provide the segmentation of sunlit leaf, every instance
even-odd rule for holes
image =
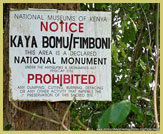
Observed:
[[[113,109],[110,115],[110,119],[112,127],[115,127],[124,121],[130,112],[131,106],[131,105],[130,101],[126,100],[119,102]]]
[[[146,67],[144,62],[140,59],[140,65],[144,71],[145,69],[146,71]]]

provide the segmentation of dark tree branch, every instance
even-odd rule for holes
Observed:
[[[134,68],[135,62],[138,56],[139,52],[141,49],[141,43],[143,39],[145,30],[145,28],[144,23],[141,30],[141,31],[138,38],[134,52],[132,56],[132,59],[130,67],[130,73],[129,73],[127,82],[131,81],[130,80],[130,74],[132,74]]]

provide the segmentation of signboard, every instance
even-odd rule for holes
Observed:
[[[10,100],[31,101],[61,101],[72,100],[75,95],[77,100],[106,101],[111,101],[111,46],[110,42],[111,38],[111,12],[98,12],[76,11],[65,11],[36,9],[22,10],[16,10],[12,9],[10,12],[9,33],[9,57],[10,79]]]

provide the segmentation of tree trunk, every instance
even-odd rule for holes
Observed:
[[[3,48],[3,62],[4,60],[3,69],[3,113],[4,111],[3,118],[3,126],[4,128],[7,124],[11,124],[14,129],[17,130],[65,130],[59,125],[57,125],[47,121],[36,118],[33,119],[35,120],[31,120],[32,116],[15,109],[9,101],[9,39],[9,9],[12,8],[19,9],[36,8],[49,9],[70,10],[79,10],[79,4],[65,4],[63,3],[59,4],[53,3],[55,4],[33,4],[26,3],[22,4],[4,4],[4,21]],[[22,108],[27,110],[52,119],[55,119],[45,102],[16,102],[17,105]],[[69,102],[57,102],[55,103],[51,103],[52,106],[61,118],[62,118],[69,104]],[[65,126],[67,126],[67,128],[70,128],[70,123],[69,116],[70,118],[70,113],[69,113],[65,120]]]

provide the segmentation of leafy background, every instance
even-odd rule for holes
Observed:
[[[80,6],[81,10],[86,11],[112,11],[112,102],[103,102],[95,101],[97,102],[83,101],[75,101],[71,108],[71,130],[81,130],[85,129],[90,130],[95,130],[99,128],[156,128],[155,124],[154,115],[153,89],[154,85],[156,58],[157,53],[156,44],[156,30],[157,8],[157,4],[153,3],[153,4],[146,3],[136,4],[132,3],[120,4],[115,3],[110,4],[106,3],[97,4],[81,3]],[[159,66],[157,90],[157,98],[159,121],[160,119],[160,66]]]

